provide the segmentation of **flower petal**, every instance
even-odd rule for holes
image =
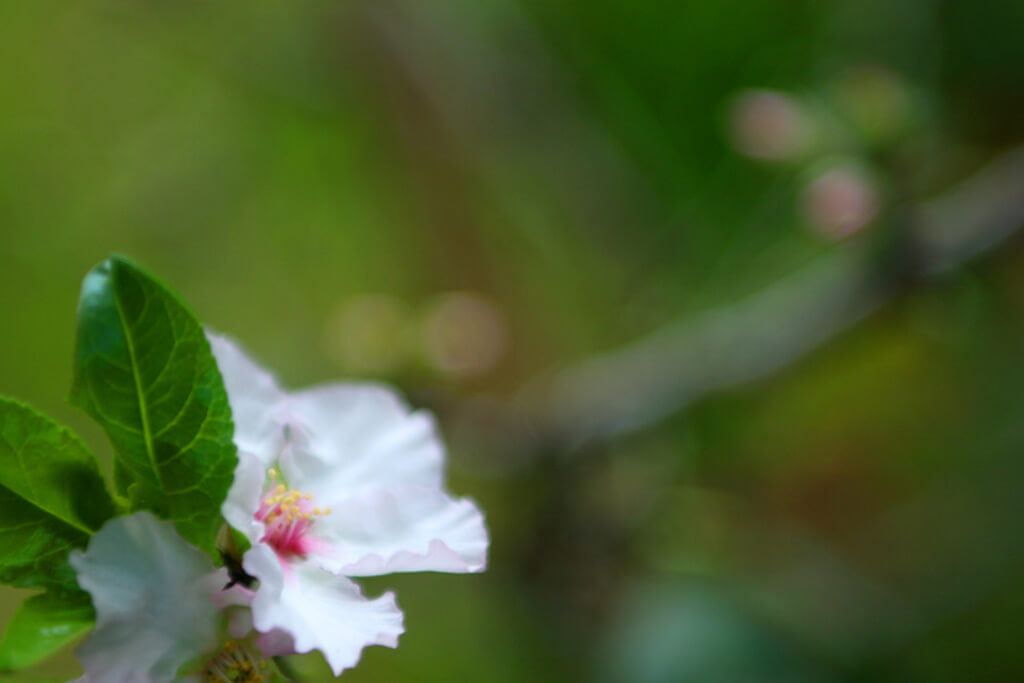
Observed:
[[[295,654],[296,652],[293,638],[286,632],[279,629],[260,634],[257,644],[262,654],[266,657],[274,657],[282,655]]]
[[[217,574],[208,558],[181,538],[170,522],[161,521],[147,511],[109,521],[93,536],[85,552],[74,551],[68,559],[78,574],[78,583],[91,594],[97,617],[96,628],[76,651],[88,678],[106,683],[164,682],[173,680],[180,665],[204,653],[215,650],[218,644],[219,611],[211,599],[211,582]]]
[[[285,410],[287,395],[281,390],[273,375],[250,359],[232,339],[206,330],[206,334],[226,389],[234,423],[234,441],[239,451],[248,453],[259,459],[265,466],[269,466],[278,456],[284,443]]]
[[[482,571],[486,565],[488,537],[482,514],[475,504],[467,499],[455,499],[434,488],[394,487],[374,490],[333,505],[331,513],[316,520],[316,533],[321,546],[314,551],[321,566],[348,576],[364,576],[413,571],[438,571],[458,573]]]
[[[292,443],[280,459],[282,471],[291,486],[313,494],[321,505],[332,505],[339,495],[349,494],[363,487],[406,485],[441,488],[444,453],[432,416],[424,412],[413,412],[388,388],[369,384],[332,384],[296,393],[290,397],[289,410]]]
[[[259,541],[265,533],[265,525],[256,519],[255,514],[259,507],[267,477],[267,468],[259,459],[248,453],[240,450],[232,484],[221,507],[221,513],[226,521],[245,536],[252,543]]]
[[[403,631],[403,616],[396,604],[392,592],[372,600],[366,599],[356,584],[346,578],[333,575],[308,561],[283,564],[267,544],[257,544],[246,553],[243,563],[247,572],[261,581],[251,605],[256,629],[263,633],[274,633],[276,638],[286,634],[292,638],[295,652],[304,653],[319,649],[336,675],[356,664],[364,647],[375,644],[397,647],[397,638]]]

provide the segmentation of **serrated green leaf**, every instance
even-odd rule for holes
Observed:
[[[0,582],[26,587],[60,587],[77,590],[73,572],[67,562],[67,555],[72,548],[85,546],[91,534],[115,513],[115,508],[98,469],[94,456],[73,433],[24,404],[9,398],[0,397]]]
[[[31,596],[21,604],[8,625],[0,645],[0,671],[20,670],[33,665],[54,654],[90,630],[94,624],[95,616],[89,595],[81,591],[66,594],[48,593]]]
[[[84,279],[80,301],[72,402],[90,414],[105,430],[115,449],[115,470],[118,490],[130,497],[132,509],[146,508],[173,522],[183,537],[216,557],[215,539],[220,520],[219,508],[230,485],[236,461],[231,414],[221,377],[200,323],[177,297],[137,266],[120,257],[112,257],[92,270]]]

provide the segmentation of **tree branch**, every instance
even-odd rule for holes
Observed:
[[[670,324],[627,347],[580,362],[529,385],[520,398],[519,409],[530,424],[575,446],[628,433],[683,409],[692,402],[711,393],[754,381],[794,362],[865,318],[904,291],[906,262],[894,262],[888,270],[866,243],[852,243],[736,305]],[[918,223],[908,230],[912,253],[911,276],[926,281],[964,265],[1015,234],[1024,222],[1024,152],[1024,147],[1008,152],[946,194],[910,208]]]

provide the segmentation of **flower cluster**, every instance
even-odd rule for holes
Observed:
[[[76,652],[85,672],[79,683],[266,682],[283,680],[275,657],[320,651],[336,676],[357,663],[366,645],[396,646],[404,620],[392,593],[365,598],[354,577],[411,571],[478,572],[485,567],[488,539],[481,512],[472,501],[450,497],[444,487],[444,450],[430,415],[410,410],[388,387],[343,382],[290,393],[227,338],[209,333],[175,293],[130,260],[114,255],[91,270],[82,283],[70,400],[103,428],[113,448],[113,487],[101,473],[95,454],[70,430],[12,397],[0,399],[0,583],[39,591],[23,602],[0,638],[0,670],[25,669],[88,634]]]
[[[239,464],[222,510],[224,518],[250,546],[240,558],[225,550],[230,569],[214,567],[209,559],[178,536],[173,526],[145,511],[113,519],[94,535],[86,551],[74,551],[70,561],[96,609],[97,627],[77,651],[90,683],[172,682],[184,672],[204,681],[264,681],[278,675],[266,657],[320,650],[336,675],[356,664],[364,647],[375,644],[396,647],[404,619],[391,592],[370,600],[350,577],[411,571],[478,572],[485,567],[488,539],[481,512],[471,501],[451,498],[443,487],[444,452],[431,416],[409,410],[393,392],[381,385],[332,384],[294,393],[285,392],[270,373],[258,366],[227,338],[211,334],[208,339],[226,388],[233,416]]]

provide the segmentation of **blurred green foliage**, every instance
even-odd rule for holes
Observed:
[[[1024,281],[1017,244],[896,300],[857,328],[770,378],[707,397],[658,424],[599,446],[564,454],[556,447],[521,449],[475,411],[512,396],[538,374],[634,340],[675,320],[730,306],[849,243],[808,225],[807,187],[831,159],[853,160],[877,186],[879,214],[851,240],[898,241],[901,210],[954,184],[995,156],[1024,142],[1024,4],[1002,0],[743,0],[628,2],[617,0],[356,1],[266,0],[257,3],[144,0],[5,0],[0,12],[0,389],[75,427],[110,464],[102,434],[67,405],[79,279],[112,251],[129,254],[179,291],[206,324],[239,338],[292,386],[359,374],[395,382],[418,403],[438,410],[452,449],[452,489],[480,500],[493,534],[491,568],[481,576],[413,575],[369,580],[370,591],[396,588],[408,629],[397,652],[374,647],[346,680],[544,681],[1005,681],[1024,677],[1024,530],[1018,494],[1024,484]],[[788,94],[814,124],[814,149],[782,162],[755,160],[737,151],[731,113],[739,94],[764,87]],[[470,291],[495,313],[503,349],[493,366],[453,373],[424,335],[441,296]],[[456,317],[455,354],[488,344],[478,316]],[[72,677],[77,668],[70,653],[37,669],[38,676]],[[8,621],[22,592],[0,592],[0,621]]]

